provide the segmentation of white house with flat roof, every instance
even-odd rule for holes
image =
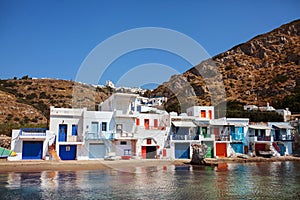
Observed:
[[[57,153],[62,160],[77,160],[100,159],[105,157],[111,150],[111,142],[113,131],[114,125],[112,117],[114,112],[93,111],[89,111],[85,108],[80,109],[68,108],[60,108],[50,107],[50,131],[54,132],[56,136],[56,149]]]

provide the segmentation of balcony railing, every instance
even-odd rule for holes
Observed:
[[[110,140],[114,138],[114,134],[112,132],[104,133],[98,133],[86,132],[85,135],[85,140],[97,140],[110,139]]]
[[[166,130],[166,126],[138,126],[138,129],[141,130]]]
[[[199,140],[199,136],[195,136],[185,135],[172,135],[172,140]]]
[[[271,141],[271,137],[269,136],[257,136],[257,141]]]
[[[281,135],[278,137],[274,137],[274,141],[294,141],[295,139],[293,135]]]
[[[74,135],[67,135],[59,133],[58,138],[58,142],[82,142],[83,140],[82,141],[82,136]]]
[[[231,139],[234,141],[243,141],[244,139],[244,133],[231,133]]]
[[[116,132],[118,133],[114,134],[114,138],[133,138],[134,137],[134,133],[122,131],[119,131],[121,132]]]
[[[37,136],[41,137],[45,137],[46,135],[46,128],[24,128],[20,130],[20,136],[31,137],[37,137]]]

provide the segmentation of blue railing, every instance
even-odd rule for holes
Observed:
[[[48,129],[44,128],[22,128],[20,131],[20,136],[46,136],[46,130]]]
[[[243,141],[244,139],[244,133],[231,133],[231,140],[238,141]]]

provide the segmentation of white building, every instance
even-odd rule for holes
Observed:
[[[279,114],[283,116],[284,122],[287,122],[291,120],[291,110],[290,112],[288,108],[284,109],[276,109],[275,111]]]
[[[15,151],[17,156],[13,157],[8,157],[9,160],[35,160],[48,159],[45,157],[49,156],[48,151],[48,147],[55,142],[55,136],[54,132],[49,131],[44,128],[23,128],[25,129],[16,130],[12,130],[12,132],[11,149]]]
[[[76,109],[60,108],[50,107],[50,131],[54,132],[56,136],[56,149],[57,153],[62,160],[79,160],[96,159],[103,158],[110,152],[111,146],[110,138],[112,133],[111,128],[113,128],[112,117],[113,113],[111,112],[87,111],[86,108],[80,109]]]
[[[114,115],[113,115],[115,126],[115,131],[113,144],[116,155],[121,156],[128,156],[143,158],[156,158],[162,156],[165,139],[169,126],[168,114],[164,111],[149,107],[140,100],[146,103],[147,99],[134,94],[115,93],[100,105],[99,106],[99,110],[104,111],[113,111]]]
[[[209,120],[214,119],[214,107],[212,106],[193,106],[187,109],[187,115],[189,116],[193,116],[199,118],[203,120],[203,119],[207,119]]]
[[[210,106],[194,106],[187,109],[187,114],[183,113],[179,116],[175,113],[170,113],[171,124],[170,135],[168,138],[167,147],[167,153],[169,158],[176,159],[187,159],[191,158],[192,154],[192,150],[191,145],[196,144],[200,144],[202,143],[208,146],[206,157],[213,157],[214,141],[214,136],[211,132],[209,126],[211,120],[214,119],[214,107]]]

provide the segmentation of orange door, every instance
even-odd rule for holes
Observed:
[[[216,143],[216,156],[221,157],[227,157],[227,150],[226,145],[227,147],[226,143]]]
[[[145,159],[146,159],[146,146],[142,146],[142,158]]]

